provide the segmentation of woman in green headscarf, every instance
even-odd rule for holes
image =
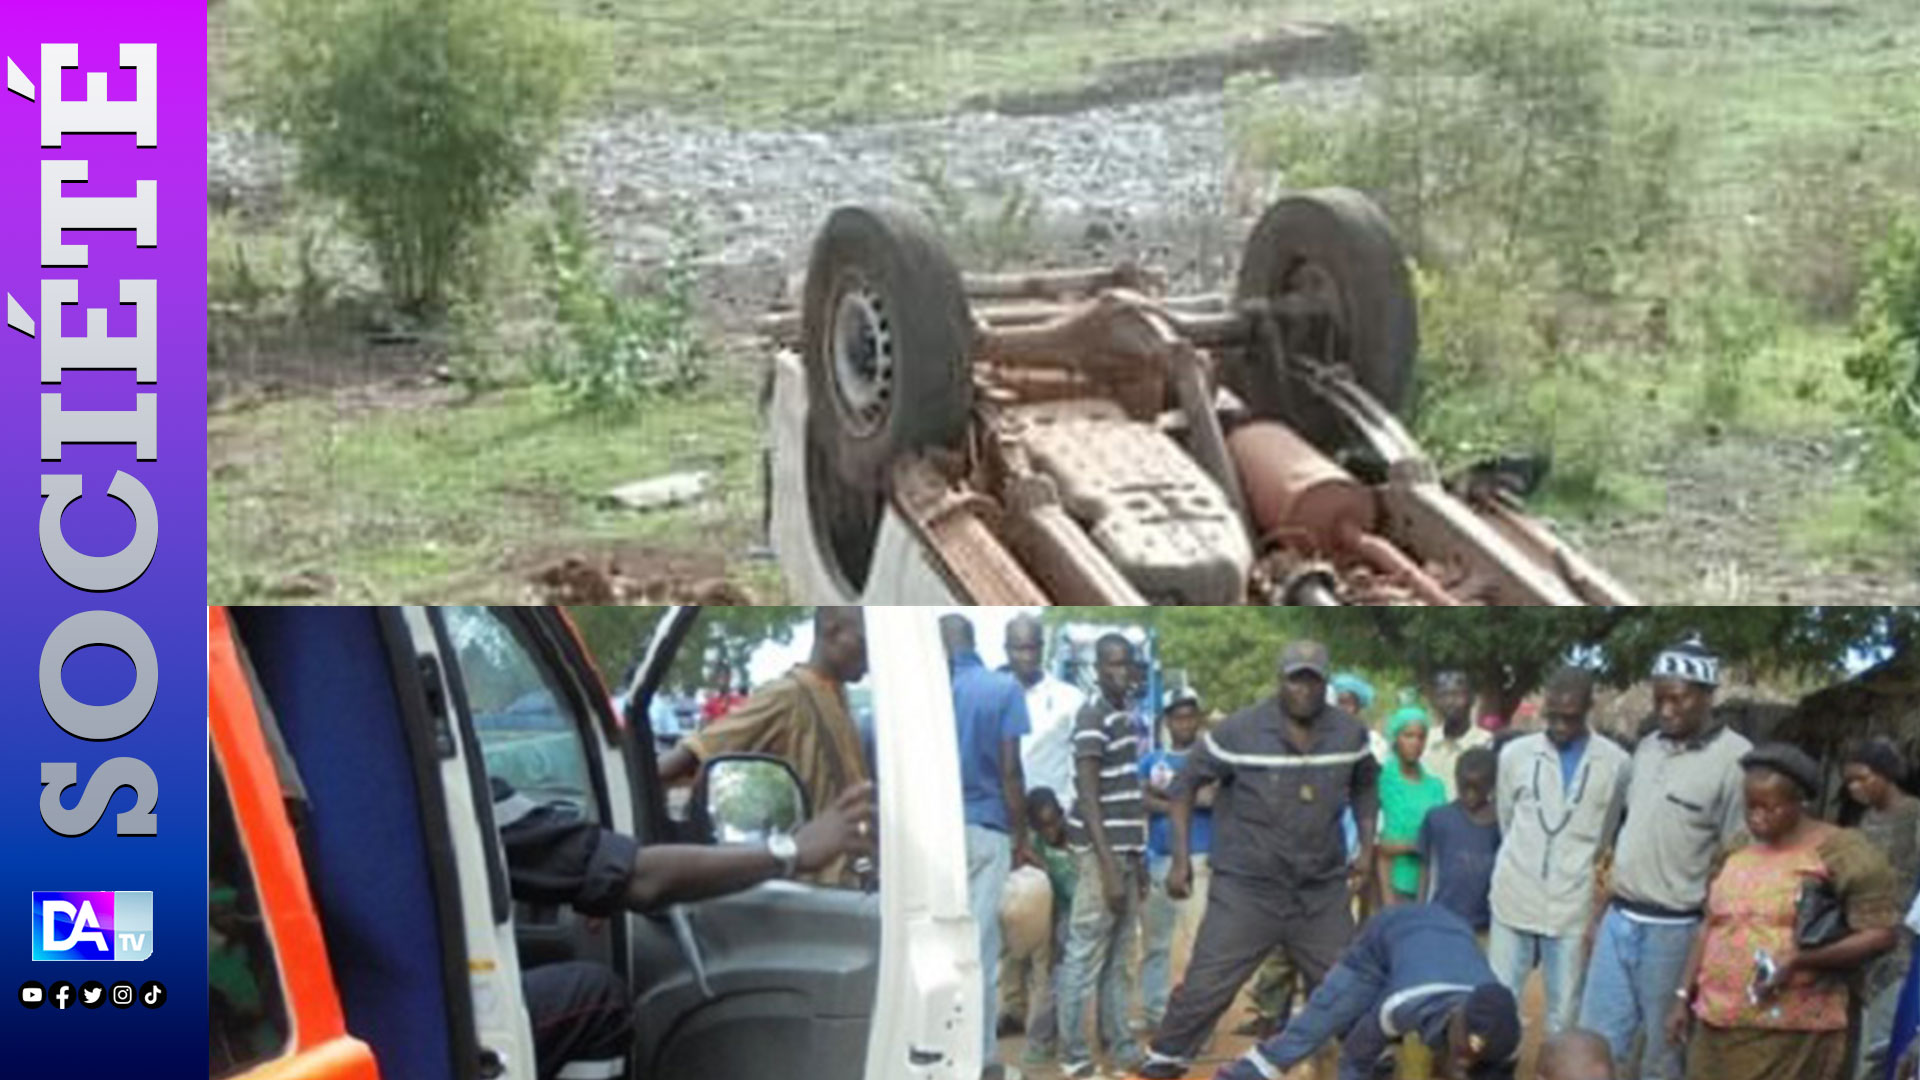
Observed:
[[[1377,847],[1377,870],[1387,905],[1411,902],[1416,898],[1420,879],[1420,860],[1416,846],[1422,824],[1428,812],[1448,802],[1445,784],[1421,765],[1430,720],[1426,711],[1418,705],[1407,705],[1394,712],[1387,723],[1387,738],[1393,754],[1380,776],[1379,791],[1382,818]]]

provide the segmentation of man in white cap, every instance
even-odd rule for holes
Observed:
[[[1744,773],[1739,760],[1753,748],[1750,742],[1712,717],[1713,696],[1719,683],[1719,661],[1695,635],[1661,652],[1651,670],[1658,731],[1637,746],[1631,768],[1625,822],[1615,845],[1616,858],[1606,904],[1596,906],[1594,943],[1578,1026],[1606,1037],[1623,1076],[1654,1080],[1681,1080],[1681,1054],[1665,1036],[1662,1020],[1679,992],[1687,957],[1701,920],[1711,872],[1718,855],[1745,829]],[[1645,1035],[1642,1058],[1631,1057],[1641,1034]]]

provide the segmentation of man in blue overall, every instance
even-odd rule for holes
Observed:
[[[1412,1033],[1432,1052],[1434,1076],[1450,1080],[1513,1080],[1520,1046],[1521,1026],[1516,999],[1497,980],[1479,948],[1472,928],[1456,914],[1435,905],[1415,904],[1392,908],[1372,920],[1283,1031],[1220,1070],[1215,1080],[1277,1080],[1337,1037],[1344,1040],[1338,1080],[1370,1080],[1392,1071],[1394,1047]]]

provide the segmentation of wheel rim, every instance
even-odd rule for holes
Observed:
[[[1281,290],[1273,299],[1281,314],[1289,353],[1311,357],[1325,364],[1348,363],[1350,341],[1344,316],[1344,305],[1337,281],[1332,273],[1319,264],[1303,259],[1296,262],[1281,279]]]
[[[893,399],[895,364],[894,339],[884,297],[857,279],[846,282],[835,304],[830,340],[833,387],[838,412],[848,432],[858,437],[870,437],[885,425]]]

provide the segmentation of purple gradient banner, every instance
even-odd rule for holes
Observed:
[[[9,87],[0,97],[0,285],[7,297],[7,328],[0,331],[0,563],[12,588],[0,641],[0,699],[10,704],[0,790],[0,902],[14,905],[17,939],[1,939],[6,1076],[199,1076],[207,1061],[208,991],[205,585],[206,15],[198,4],[80,0],[62,4],[10,4],[0,26]],[[76,776],[51,808],[42,804],[43,771]],[[67,500],[53,543],[42,545],[42,506]],[[147,73],[123,67],[122,44],[153,48]],[[152,438],[135,443],[135,408],[153,410]],[[41,670],[50,639],[56,679],[51,693]],[[72,45],[77,66],[59,69],[61,51],[44,45]],[[65,431],[73,441],[47,448],[44,436]],[[151,187],[151,218],[133,203]]]

